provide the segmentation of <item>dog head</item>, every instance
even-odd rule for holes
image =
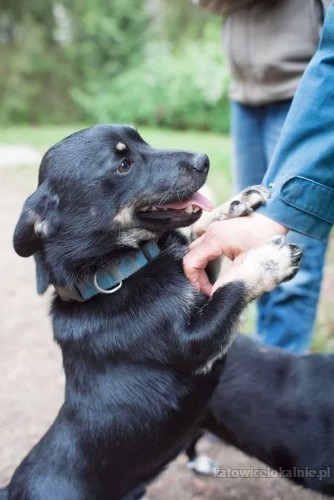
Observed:
[[[50,281],[65,287],[78,277],[78,273],[97,268],[107,262],[126,247],[137,247],[141,242],[158,238],[163,232],[192,224],[200,217],[202,209],[211,209],[210,204],[196,192],[205,182],[209,167],[209,161],[206,155],[180,151],[155,149],[149,146],[131,126],[100,125],[76,133],[66,138],[48,150],[41,163],[37,190],[27,199],[14,233],[14,248],[18,254],[25,257],[35,254],[37,267],[44,270],[44,283],[40,283],[39,290],[44,291]]]

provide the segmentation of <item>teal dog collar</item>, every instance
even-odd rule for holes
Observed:
[[[73,300],[81,302],[84,302],[99,294],[112,294],[116,292],[122,287],[123,281],[134,274],[159,255],[160,249],[155,241],[148,241],[138,249],[129,251],[115,263],[107,267],[101,269],[95,273],[88,282],[82,283],[78,283],[75,287],[71,289],[55,286],[56,291],[63,301],[69,301]]]

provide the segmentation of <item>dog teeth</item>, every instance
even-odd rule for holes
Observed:
[[[171,210],[167,207],[153,206],[147,206],[140,209],[139,208],[139,212],[149,212],[166,211]],[[200,208],[196,206],[192,205],[189,205],[189,206],[183,209],[183,212],[187,214],[192,214],[196,213],[200,211]]]
[[[200,208],[196,206],[192,205],[189,206],[184,209],[184,212],[188,214],[192,214],[196,213],[200,211]]]
[[[139,208],[139,212],[149,212],[164,211],[169,209],[162,207],[151,206],[147,206],[140,209]]]

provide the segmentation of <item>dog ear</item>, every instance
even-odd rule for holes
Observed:
[[[41,247],[42,242],[55,234],[59,226],[58,208],[59,200],[58,196],[54,193],[46,183],[42,183],[37,189],[26,201],[15,229],[13,241],[15,250],[21,257],[29,257],[38,251]]]

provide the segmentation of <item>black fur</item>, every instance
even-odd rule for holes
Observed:
[[[118,259],[130,246],[135,247],[146,239],[156,238],[161,249],[159,257],[125,281],[120,291],[111,296],[100,295],[87,302],[63,302],[55,295],[51,309],[54,337],[62,350],[66,380],[65,401],[53,425],[16,470],[7,490],[9,500],[112,500],[138,498],[149,481],[188,444],[218,380],[218,373],[215,367],[205,375],[204,367],[218,353],[224,354],[233,339],[236,322],[246,302],[244,283],[231,283],[216,292],[210,301],[195,291],[182,273],[182,258],[186,250],[186,241],[173,229],[193,223],[200,215],[174,216],[151,220],[141,216],[137,209],[150,204],[187,199],[205,183],[208,167],[207,157],[179,151],[153,150],[131,127],[99,126],[74,134],[51,148],[42,160],[38,189],[26,202],[14,235],[15,250],[22,256],[36,255],[38,290],[44,292],[49,284],[70,287],[105,265]],[[127,174],[116,170],[125,158],[132,168]],[[126,144],[126,151],[119,151],[116,146],[119,140]]]
[[[209,404],[209,410],[202,427],[248,454],[256,457],[271,467],[283,473],[291,479],[309,488],[320,491],[328,495],[334,495],[334,406],[333,401],[334,355],[312,354],[301,356],[291,354],[281,349],[268,347],[239,334],[225,358],[219,384]],[[193,442],[187,453],[192,461],[196,455]]]

